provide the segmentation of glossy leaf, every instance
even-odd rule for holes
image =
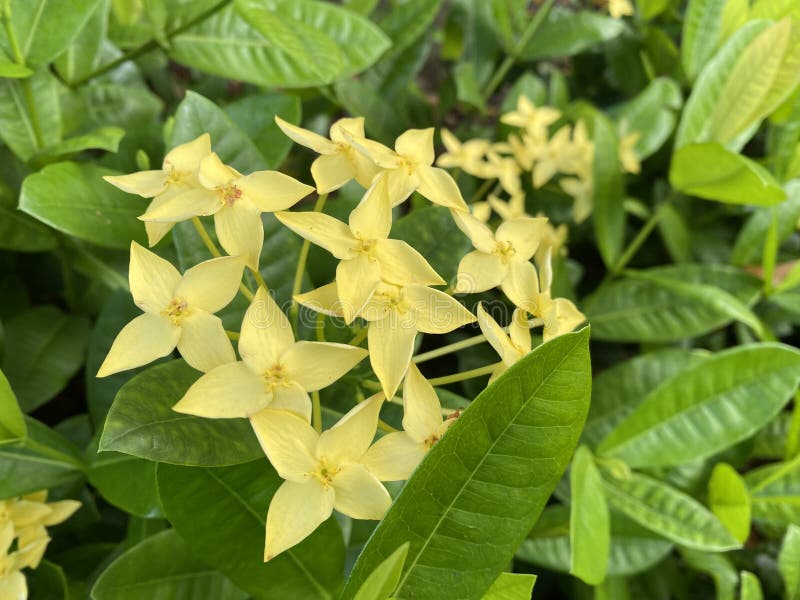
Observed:
[[[690,80],[694,80],[711,57],[715,50],[719,39],[725,0],[690,0],[684,21],[681,46],[682,50],[682,63],[685,71]]]
[[[56,249],[58,242],[52,231],[46,226],[20,211],[14,206],[7,207],[0,204],[0,248],[20,252],[41,252]]]
[[[204,466],[220,466],[237,464],[254,460],[263,455],[247,419],[205,419],[175,412],[172,408],[182,397],[191,384],[201,375],[181,360],[175,360],[146,369],[122,386],[107,416],[99,446],[100,451],[111,450],[155,461],[179,465]]]
[[[165,530],[144,540],[117,557],[98,577],[91,591],[92,600],[136,600],[145,597],[154,600],[174,600],[217,599],[234,600],[243,599],[248,596],[236,588],[221,574],[213,570],[193,555],[191,547],[173,530]]]
[[[734,537],[739,541],[743,543],[748,539],[750,528],[751,504],[748,490],[744,481],[734,468],[725,463],[718,463],[714,468],[708,485],[709,503],[712,511]]]
[[[409,545],[410,544],[406,543],[401,546],[385,560],[369,575],[356,594],[353,600],[383,600],[390,598],[399,581],[408,551]]]
[[[88,477],[91,484],[107,501],[128,513],[146,518],[153,518],[163,516],[158,495],[156,480],[156,463],[130,455],[114,452],[98,452],[96,441],[87,450],[89,466]]]
[[[116,127],[103,127],[88,133],[66,139],[54,145],[46,147],[37,153],[35,157],[38,160],[51,160],[65,157],[89,149],[96,149],[117,152],[121,140],[126,133],[123,129]]]
[[[784,187],[787,194],[787,200],[774,207],[765,207],[757,209],[747,220],[738,235],[731,253],[731,263],[740,266],[760,263],[764,246],[764,241],[770,228],[772,221],[773,210],[777,210],[777,240],[779,244],[788,239],[795,230],[795,226],[800,218],[800,182],[788,182]]]
[[[570,523],[571,573],[590,585],[597,585],[605,579],[610,549],[610,515],[603,491],[602,479],[598,470],[594,463],[594,458],[590,450],[585,446],[580,446],[576,452],[571,465],[570,472],[571,506]]]
[[[0,370],[0,445],[19,442],[23,440],[27,435],[27,431],[22,412],[17,401],[17,399],[5,375]]]
[[[618,154],[619,141],[611,122],[604,116],[599,113],[595,116],[594,133],[594,141],[595,147],[593,171],[594,175],[593,214],[594,229],[599,251],[606,266],[610,268],[614,265],[620,254],[624,243],[625,223],[625,215],[623,204],[625,189]]]
[[[511,368],[473,401],[418,467],[371,538],[354,567],[343,596],[351,599],[370,572],[403,542],[410,541],[410,550],[396,596],[404,597],[423,594],[428,597],[480,597],[505,567],[537,518],[567,464],[584,421],[589,399],[588,328],[579,332],[563,335],[541,346]],[[453,536],[459,537],[461,546],[457,555],[452,552]],[[455,575],[442,581],[442,568]],[[439,484],[430,486],[434,472]]]
[[[501,573],[499,577],[494,581],[489,589],[482,597],[482,600],[530,600],[532,597],[533,589],[537,579],[536,575],[524,573]]]
[[[330,519],[298,545],[282,553],[267,563],[263,562],[266,513],[270,500],[282,481],[266,460],[259,460],[236,466],[220,468],[189,468],[160,464],[157,472],[160,495],[167,517],[195,554],[227,576],[240,588],[260,600],[283,600],[287,598],[318,598],[322,600],[333,600],[342,583],[344,548],[341,532],[334,519]]]
[[[0,79],[0,138],[21,160],[26,161],[43,148],[61,141],[62,126],[57,84],[56,80],[46,69],[42,69],[29,78],[23,81],[8,79]]]
[[[796,600],[800,595],[800,527],[793,525],[789,525],[784,536],[778,558],[778,566],[786,590],[785,597],[788,600]]]
[[[590,49],[600,43],[616,38],[626,29],[621,21],[609,17],[587,11],[572,11],[560,8],[553,8],[533,39],[525,48],[520,57],[530,61],[542,58],[554,58],[575,55]]]
[[[107,34],[108,15],[110,6],[110,0],[99,0],[91,13],[86,23],[81,29],[70,45],[56,59],[54,65],[60,76],[67,82],[71,83],[90,74],[98,66],[101,59],[101,50]]]
[[[639,94],[634,98],[620,107],[615,113],[616,118],[625,132],[639,132],[640,136],[636,142],[635,149],[638,156],[642,159],[647,158],[658,150],[671,135],[677,122],[676,114],[683,104],[683,100],[680,88],[674,80],[662,77],[654,80]]]
[[[599,454],[624,460],[632,467],[649,467],[677,465],[714,454],[753,434],[778,414],[791,397],[800,379],[800,351],[780,344],[753,344],[727,349],[678,374],[657,388],[606,437],[598,448]],[[758,396],[759,402],[751,401]]]

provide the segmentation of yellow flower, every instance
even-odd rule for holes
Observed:
[[[500,375],[511,366],[520,360],[531,351],[531,333],[522,309],[516,309],[513,314],[508,336],[503,329],[486,311],[480,303],[477,310],[477,319],[481,330],[486,339],[498,354],[501,359],[490,378],[490,382]]]
[[[638,174],[641,170],[640,160],[636,152],[635,148],[640,136],[640,132],[633,132],[621,137],[619,144],[619,159],[624,172]]]
[[[154,198],[146,211],[154,210],[179,194],[200,186],[197,176],[200,162],[211,153],[210,135],[206,133],[192,141],[175,147],[164,158],[161,170],[149,170],[121,176],[104,176],[106,181],[126,192],[136,194],[146,198]],[[148,237],[148,242],[151,247],[160,241],[172,228],[173,223],[146,222],[145,227]]]
[[[516,127],[524,128],[534,140],[542,139],[547,137],[547,128],[561,117],[561,113],[556,109],[550,107],[546,107],[537,108],[525,95],[520,95],[517,101],[517,109],[501,116],[501,122]]]
[[[332,429],[319,434],[303,420],[286,411],[265,410],[252,419],[254,429],[264,451],[279,475],[285,480],[272,498],[268,511],[266,524],[265,562],[303,540],[331,515],[334,509],[352,518],[377,520],[383,517],[391,502],[389,494],[374,474],[361,462],[375,435],[382,398],[374,396],[351,409]]]
[[[630,0],[608,0],[608,9],[609,13],[613,18],[618,19],[624,16],[631,16],[635,14],[634,8]]]
[[[216,153],[211,153],[201,161],[198,176],[201,187],[181,193],[141,216],[141,221],[176,222],[199,216],[214,215],[216,233],[222,247],[232,256],[244,256],[249,269],[257,270],[264,234],[261,213],[288,209],[314,189],[278,171],[260,171],[244,176],[231,167],[222,163]]]
[[[321,155],[312,163],[311,170],[319,194],[326,194],[339,188],[354,178],[364,189],[369,187],[379,170],[372,161],[355,149],[349,140],[364,138],[364,118],[341,118],[330,126],[330,140],[311,131],[291,124],[276,116],[274,120],[287,136],[297,143],[313,150]]]
[[[533,170],[532,179],[533,186],[538,189],[552,179],[562,168],[566,164],[571,160],[570,154],[572,147],[570,140],[571,127],[567,126],[563,126],[550,138],[542,149]]]
[[[525,298],[520,282],[527,271],[535,272],[535,267],[529,262],[539,246],[546,218],[531,218],[527,217],[508,220],[502,223],[495,232],[469,214],[457,213],[454,210],[453,215],[457,225],[470,239],[476,249],[463,257],[459,264],[456,285],[454,289],[456,293],[475,293],[484,291],[500,286],[504,293],[516,304]]]
[[[213,314],[225,307],[235,296],[242,276],[243,262],[240,257],[222,257],[206,261],[187,270],[183,276],[167,261],[134,242],[131,245],[129,276],[130,288],[135,304],[145,312],[120,330],[96,376],[103,377],[122,371],[144,365],[160,357],[170,354],[176,347],[189,365],[204,372],[222,364],[234,361],[235,355],[220,319]]]
[[[382,169],[387,180],[389,194],[393,205],[402,204],[415,190],[433,203],[463,211],[468,210],[458,187],[452,177],[444,169],[432,166],[435,157],[433,143],[434,128],[410,129],[397,138],[394,151],[376,141],[365,139],[352,139],[352,143]]]
[[[515,194],[511,194],[511,197],[506,201],[502,200],[493,194],[488,197],[488,202],[493,210],[505,221],[526,217],[530,217],[525,209],[525,193],[521,191]]]
[[[191,386],[184,396],[172,409],[178,412],[211,418],[253,417],[266,408],[288,410],[309,421],[311,416],[311,403],[308,393],[328,386],[350,370],[368,354],[364,349],[343,344],[322,342],[295,341],[287,318],[264,288],[260,287],[243,320],[238,346],[242,361],[220,365],[203,376]]]
[[[593,208],[593,177],[590,175],[582,177],[577,177],[563,178],[559,180],[559,184],[564,191],[574,199],[572,211],[575,222],[579,224],[586,220],[591,213]]]
[[[568,234],[568,229],[566,224],[562,224],[557,227],[553,227],[548,220],[543,229],[542,238],[540,245],[535,254],[535,260],[536,264],[542,266],[554,255],[566,255],[566,242]]]
[[[488,165],[487,170],[490,177],[497,178],[505,191],[511,195],[522,194],[522,184],[520,178],[521,170],[515,159],[501,156],[495,152],[490,151],[488,154]]]
[[[580,119],[572,130],[572,138],[570,143],[565,146],[560,162],[559,169],[562,173],[578,175],[580,177],[590,176],[593,168],[594,154],[594,144],[588,136],[588,131],[584,121]]]
[[[523,133],[521,137],[514,134],[508,135],[507,142],[495,143],[492,148],[494,151],[512,155],[520,168],[525,171],[530,171],[541,150],[542,142],[547,140],[543,138],[537,142],[527,133]]]
[[[492,196],[490,196],[488,201],[484,201],[476,202],[470,205],[471,213],[475,218],[484,223],[488,222],[491,216],[492,209],[491,200]]]
[[[441,405],[434,389],[412,362],[407,372],[403,388],[403,431],[390,433],[377,441],[367,452],[363,459],[364,465],[382,481],[404,480],[408,478],[431,447],[436,443],[456,419],[442,419]]]
[[[491,145],[488,140],[480,139],[472,139],[462,143],[448,129],[441,129],[440,133],[446,152],[438,157],[436,164],[441,167],[448,168],[460,168],[465,172],[474,176],[485,178],[485,172],[483,159]]]
[[[276,217],[285,225],[303,237],[324,248],[340,260],[336,273],[338,292],[344,317],[349,324],[362,309],[382,280],[400,284],[413,282],[429,285],[439,285],[445,283],[421,255],[404,241],[388,239],[392,221],[391,208],[385,175],[381,175],[365,194],[361,202],[350,214],[349,226],[328,215],[316,212],[286,212],[276,213]]]

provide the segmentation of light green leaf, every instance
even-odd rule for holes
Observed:
[[[650,467],[678,465],[714,454],[753,434],[777,415],[790,398],[800,380],[800,351],[786,345],[765,343],[740,346],[721,352],[674,376],[651,393],[597,448],[601,455],[622,459],[632,467]]]
[[[687,263],[692,261],[692,246],[691,233],[687,222],[682,213],[671,204],[666,204],[660,206],[660,217],[658,221],[658,228],[665,246],[674,262],[679,263]]]
[[[156,483],[156,463],[151,461],[116,452],[98,452],[96,440],[90,446],[87,452],[89,465],[88,478],[93,487],[109,502],[128,513],[145,518],[154,518],[163,516]]]
[[[258,459],[263,453],[246,419],[206,419],[175,412],[172,408],[182,397],[191,384],[201,375],[181,360],[175,360],[146,369],[122,386],[108,414],[99,445],[100,451],[113,450],[149,460],[179,465],[202,466],[220,466],[237,464]]]
[[[143,225],[136,217],[145,210],[144,200],[130,195],[117,189],[103,180],[102,176],[119,174],[114,171],[89,163],[60,162],[47,166],[42,170],[27,177],[23,182],[19,204],[20,209],[58,230],[103,247],[129,249],[132,239],[146,245]]]
[[[575,453],[570,470],[571,507],[570,522],[571,573],[590,585],[597,585],[605,579],[610,549],[610,518],[608,508],[603,491],[602,479],[595,465],[591,451],[585,446],[580,446]]]
[[[588,409],[590,376],[588,348],[588,329],[558,337],[539,347],[507,371],[475,399],[428,454],[407,483],[356,562],[343,596],[351,599],[366,577],[402,543],[408,540],[411,545],[401,581],[396,592],[396,597],[480,597],[503,570],[539,515],[569,461]],[[459,535],[459,552],[452,553],[453,535]],[[445,579],[440,578],[443,568],[453,575]],[[434,487],[429,486],[434,475],[440,483]]]
[[[465,62],[457,65],[453,70],[453,75],[456,86],[456,92],[458,100],[468,105],[478,109],[481,113],[485,113],[486,109],[485,103],[481,94],[481,90],[476,77],[474,63]]]
[[[793,525],[789,525],[784,536],[778,558],[778,567],[783,580],[786,592],[785,595],[786,600],[796,600],[800,595],[800,527]]]
[[[608,476],[604,481],[606,496],[611,507],[618,510],[642,526],[686,547],[709,551],[724,551],[740,547],[740,545],[711,512],[691,497],[665,483],[642,474],[631,473],[626,479],[618,479]]]
[[[379,26],[390,39],[392,44],[389,54],[399,54],[417,41],[426,31],[438,13],[443,0],[406,0],[397,4],[379,22]]]
[[[784,527],[790,524],[800,525],[800,458],[796,458],[790,461],[770,464],[751,470],[744,476],[751,496],[753,520],[778,527]]]
[[[57,82],[47,69],[41,69],[28,79],[22,81],[9,79],[0,79],[0,138],[21,161],[27,161],[42,148],[60,142],[62,133],[61,112],[59,102]]]
[[[777,240],[780,245],[796,230],[796,225],[800,217],[800,181],[790,181],[784,187],[788,199],[774,207],[764,207],[755,210],[745,223],[737,237],[731,253],[731,263],[738,266],[757,264],[761,263],[765,239],[772,223],[773,210],[777,210]]]
[[[90,149],[98,149],[116,153],[121,140],[126,133],[123,129],[116,127],[103,127],[85,134],[66,139],[56,144],[43,149],[34,156],[35,160],[42,161],[50,161],[63,158],[69,155]]]
[[[4,354],[3,369],[24,411],[29,412],[52,399],[63,389],[83,364],[88,337],[89,325],[87,318],[65,314],[55,306],[39,306],[17,315],[6,323],[5,345],[7,349]]]
[[[741,585],[740,600],[763,600],[763,594],[760,582],[757,576],[750,572],[746,571],[741,571]]]
[[[534,586],[538,577],[534,574],[518,573],[501,573],[484,595],[482,596],[482,600],[530,600],[532,596]]]
[[[22,412],[20,408],[15,395],[2,371],[0,371],[0,446],[10,443],[16,443],[21,441],[27,436],[27,431]]]
[[[673,156],[669,174],[670,183],[679,191],[706,199],[735,204],[743,204],[761,206],[771,206],[786,200],[786,193],[775,179],[764,167],[740,154],[730,152],[718,143],[687,144],[677,150]]]
[[[800,7],[792,0],[753,0],[750,12],[751,18],[764,18],[777,20],[789,15],[800,19]]]
[[[690,0],[683,23],[683,28],[681,48],[682,53],[681,58],[684,69],[690,80],[694,80],[711,57],[715,51],[720,35],[725,0]]]
[[[751,506],[750,497],[745,482],[735,469],[726,463],[718,463],[714,468],[708,485],[709,503],[712,511],[733,536],[739,541],[743,543],[747,540],[750,530]]]
[[[614,265],[622,250],[625,232],[625,214],[623,203],[625,193],[623,177],[618,155],[619,140],[610,119],[597,112],[594,123],[594,141],[595,147],[593,173],[594,174],[593,217],[595,235],[599,251],[606,266],[610,268]]]
[[[680,111],[683,101],[680,88],[674,80],[662,77],[654,80],[638,95],[615,110],[613,115],[627,133],[636,132],[640,134],[635,147],[637,155],[642,159],[647,158],[658,150],[673,133],[677,120],[676,114]]]
[[[534,37],[521,53],[520,59],[531,61],[542,58],[552,58],[572,56],[591,49],[598,44],[616,38],[626,29],[622,21],[588,11],[573,11],[558,7],[552,10]]]
[[[402,545],[378,566],[367,578],[356,594],[353,600],[385,600],[391,596],[399,581],[409,548],[409,542]]]
[[[30,77],[34,72],[26,66],[13,62],[7,60],[0,56],[0,77],[12,79],[22,79]]]
[[[110,0],[99,0],[84,26],[67,49],[56,58],[54,65],[57,72],[66,82],[71,83],[92,73],[99,65],[102,47],[107,35]]]
[[[197,600],[208,599],[243,600],[248,595],[238,589],[221,574],[209,568],[206,564],[195,557],[190,546],[173,530],[166,530],[145,539],[116,558],[98,577],[91,591],[91,599],[96,600],[138,600],[144,598],[168,598],[172,600]]]
[[[643,20],[647,21],[652,19],[665,11],[671,5],[671,0],[636,0],[637,11]]]
[[[265,459],[235,466],[218,468],[179,467],[160,463],[157,472],[160,495],[167,518],[196,555],[231,579],[237,586],[259,600],[286,600],[292,598],[312,598],[322,600],[333,600],[341,587],[344,564],[344,545],[341,532],[334,518],[329,519],[304,541],[265,563],[263,559],[265,538],[265,521],[269,503],[282,480]]]

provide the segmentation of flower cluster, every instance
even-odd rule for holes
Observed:
[[[545,340],[571,330],[585,319],[570,301],[550,296],[551,254],[563,245],[565,231],[551,228],[546,218],[511,215],[495,230],[471,213],[453,177],[440,165],[501,168],[509,159],[480,141],[463,144],[462,158],[456,160],[450,133],[442,132],[450,153],[435,163],[433,128],[409,130],[398,137],[392,149],[364,136],[364,119],[346,118],[333,123],[328,138],[275,118],[285,135],[320,154],[310,167],[318,198],[316,211],[287,210],[315,189],[274,170],[242,175],[214,154],[208,134],[175,148],[165,156],[162,169],[105,178],[119,188],[152,199],[142,218],[152,247],[176,222],[191,219],[213,257],[181,274],[166,260],[134,242],[131,247],[129,283],[134,302],[143,312],[120,331],[98,373],[100,377],[146,364],[177,349],[188,364],[203,373],[173,408],[179,412],[207,418],[248,418],[266,455],[284,481],[272,500],[267,517],[265,561],[300,542],[336,510],[356,519],[381,519],[392,500],[382,482],[406,479],[449,425],[434,388],[413,363],[416,334],[444,334],[477,320],[484,335],[503,360],[493,368],[496,375],[532,350],[530,327],[542,326]],[[297,339],[298,331],[272,297],[258,269],[263,241],[262,212],[273,212],[280,223],[338,259],[334,282],[294,296],[295,303],[362,328],[349,344],[327,342],[322,331],[315,342]],[[476,249],[462,258],[454,288],[436,289],[448,284],[416,249],[403,241],[390,238],[394,209],[415,193],[449,210],[457,226],[469,237]],[[367,358],[378,381],[373,383],[378,393],[356,404],[337,424],[323,432],[318,394]],[[499,287],[517,307],[508,333],[479,306],[477,317],[452,294],[484,291]],[[327,195],[353,180],[366,189],[345,223],[321,212]],[[226,332],[217,313],[232,301],[238,290],[251,300],[238,332]],[[403,404],[403,428],[375,440],[382,403],[388,400]],[[217,239],[228,256],[223,256],[199,217],[213,216]],[[241,280],[247,267],[259,285],[255,293]],[[541,128],[552,122],[540,115]],[[238,340],[238,354],[234,350],[230,339]],[[297,269],[302,275],[305,257]]]
[[[26,579],[21,570],[27,568],[36,569],[41,561],[50,539],[46,528],[61,523],[70,517],[80,506],[80,502],[69,500],[47,503],[47,491],[43,490],[22,497],[0,500],[0,598],[23,600],[28,596]]]

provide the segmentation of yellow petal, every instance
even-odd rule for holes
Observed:
[[[475,218],[484,223],[488,222],[491,216],[493,205],[490,203],[493,197],[489,197],[489,202],[485,201],[474,203],[470,205],[471,213]]]
[[[144,224],[148,239],[148,245],[151,247],[155,246],[174,226],[174,222],[163,222],[145,221]],[[177,194],[167,190],[154,198],[150,203],[145,214],[158,208],[175,196]]]
[[[97,373],[97,377],[104,377],[119,372],[144,365],[169,354],[174,350],[181,336],[181,329],[171,323],[171,321],[161,315],[143,314],[133,320],[122,329],[115,339],[109,352]]]
[[[371,260],[368,256],[361,254],[350,260],[343,260],[338,264],[336,272],[336,281],[342,312],[347,323],[351,323],[362,310],[369,300],[381,279],[380,267],[377,262]]]
[[[360,462],[380,481],[391,481],[406,480],[412,473],[424,457],[428,449],[425,444],[416,441],[406,432],[393,432],[384,436],[371,446]]]
[[[49,527],[59,524],[71,517],[81,506],[80,501],[70,500],[62,500],[64,501],[53,502],[46,505],[51,509],[51,513],[43,520],[42,524]]]
[[[548,182],[557,172],[557,166],[555,162],[549,160],[547,161],[539,161],[534,167],[532,178],[533,186],[538,189]]]
[[[553,303],[551,310],[546,312],[541,316],[544,321],[543,338],[545,342],[555,337],[569,332],[586,320],[584,316],[570,300],[563,298],[557,298]]]
[[[36,524],[41,524],[52,511],[50,507],[43,503],[21,500],[11,503],[9,512],[11,521],[17,529]]]
[[[497,287],[504,279],[508,268],[497,254],[488,254],[477,250],[468,253],[460,260],[454,293],[479,293]]]
[[[250,422],[262,448],[272,464],[282,478],[297,482],[307,481],[310,477],[310,473],[316,469],[318,461],[315,455],[315,450],[319,436],[315,430],[302,418],[288,411],[267,409],[257,413],[250,418]]]
[[[273,212],[288,209],[315,189],[279,171],[258,171],[236,181],[236,185],[249,200],[262,212]]]
[[[488,254],[492,253],[496,246],[496,242],[494,234],[490,228],[483,222],[471,214],[455,210],[451,210],[451,215],[459,228],[470,240],[476,249]]]
[[[218,187],[226,186],[230,184],[241,177],[241,174],[230,166],[224,164],[216,153],[212,152],[201,161],[198,174],[198,179],[201,184],[208,189],[212,190]]]
[[[372,184],[375,178],[381,170],[370,158],[359,152],[353,151],[347,155],[355,170],[355,179],[363,188],[369,188]]]
[[[419,167],[415,172],[419,180],[418,192],[433,203],[456,210],[468,212],[468,208],[455,181],[449,173],[443,169],[436,167],[425,166],[427,167]]]
[[[515,309],[509,328],[509,336],[514,346],[518,349],[526,353],[530,351],[532,346],[530,329],[523,309]]]
[[[274,386],[272,393],[273,397],[268,410],[281,410],[290,412],[302,418],[305,422],[310,423],[312,414],[312,405],[311,400],[308,394],[298,382],[292,382],[287,386]]]
[[[406,375],[403,390],[403,400],[404,414],[402,423],[404,431],[416,442],[421,443],[437,435],[442,423],[441,405],[434,389],[424,377],[416,366],[412,362]]]
[[[502,360],[509,356],[516,356],[517,353],[509,338],[497,322],[487,313],[482,304],[479,304],[477,310],[477,318],[481,331]]]
[[[356,463],[344,465],[341,470],[334,478],[332,484],[335,491],[335,498],[334,509],[352,518],[378,520],[382,519],[391,504],[391,498],[387,491],[374,475],[363,465]]]
[[[258,265],[264,238],[263,225],[259,210],[255,205],[244,199],[240,199],[231,206],[224,207],[214,214],[215,228],[220,244],[230,256],[242,256],[245,260],[247,266],[253,270],[258,270]]]
[[[4,523],[0,523],[0,557],[3,557],[7,554],[10,547],[15,538],[15,528],[13,522],[7,519]],[[0,558],[0,562],[2,562],[2,558]]]
[[[0,575],[0,591],[4,596],[10,600],[26,600],[28,597],[28,590],[25,576],[19,571],[11,571],[4,575]]]
[[[229,338],[226,334],[220,318],[201,309],[197,309],[181,321],[181,335],[177,345],[178,350],[187,363],[194,368],[203,372],[208,372],[219,366],[236,360],[235,354]]]
[[[315,479],[304,483],[298,483],[287,481],[282,484],[271,500],[266,521],[266,539],[264,561],[269,561],[277,555],[301,542],[332,514],[335,494],[332,487],[325,488]]]
[[[542,239],[548,219],[543,217],[536,218],[524,217],[506,220],[498,228],[495,236],[498,241],[510,243],[516,252],[515,259],[523,258],[521,259],[529,260],[535,253]]]
[[[16,568],[27,568],[36,569],[40,563],[43,557],[50,539],[49,537],[39,537],[34,541],[20,548],[15,554],[15,558],[14,562]]]
[[[338,259],[351,258],[358,242],[347,225],[336,219],[326,214],[314,212],[278,212],[274,214],[280,222],[302,237],[326,249]]]
[[[331,154],[337,151],[336,144],[324,137],[316,133],[289,123],[276,115],[275,122],[286,135],[295,142],[320,154]]]
[[[397,206],[406,200],[419,186],[419,178],[414,174],[410,174],[406,168],[397,168],[383,173],[380,177],[386,177],[386,183],[388,192],[392,206]]]
[[[446,333],[476,320],[475,316],[451,296],[442,291],[420,285],[415,284],[404,287],[405,297],[411,305],[417,330],[426,333],[434,333],[439,334]]]
[[[340,378],[366,357],[368,353],[365,349],[345,344],[322,342],[299,341],[290,348],[281,358],[281,363],[285,365],[286,375],[289,379],[296,382],[305,390],[309,392],[324,388]]]
[[[220,210],[222,206],[216,193],[205,189],[189,189],[171,197],[164,201],[157,204],[152,203],[146,212],[138,218],[146,222],[158,222],[171,223],[186,220],[196,216],[208,216]]]
[[[377,242],[374,249],[375,256],[380,264],[382,278],[387,281],[398,284],[417,283],[428,285],[440,285],[445,283],[420,253],[403,240],[385,239]]]
[[[119,189],[128,193],[137,194],[146,198],[151,198],[159,194],[164,191],[167,185],[167,176],[162,170],[148,170],[125,175],[115,176],[104,176],[103,179]]]
[[[25,500],[28,500],[38,502],[46,502],[48,495],[48,490],[38,490],[40,491],[33,492],[29,494],[22,496]]]
[[[318,194],[324,194],[329,193],[338,189],[355,177],[357,173],[355,167],[345,153],[337,152],[332,154],[320,156],[314,160],[311,166],[311,172]]]
[[[371,365],[382,386],[383,391],[387,398],[393,397],[410,363],[413,352],[415,338],[417,331],[413,326],[400,321],[391,313],[387,318],[370,323],[368,331],[368,341]]]
[[[181,277],[177,269],[169,262],[136,243],[132,241],[130,251],[129,274],[130,290],[136,305],[146,312],[158,314],[168,306],[172,299]]]
[[[425,129],[409,129],[397,138],[395,144],[395,150],[399,155],[410,158],[421,166],[428,166],[432,164],[435,156],[434,152],[433,143],[434,128],[430,127]]]
[[[535,304],[536,293],[538,289],[537,274],[534,265],[527,261],[511,261],[508,266],[507,273],[501,284],[501,288],[504,293],[515,306],[526,309],[532,312],[532,308]]]
[[[344,463],[359,460],[368,449],[374,438],[376,431],[380,409],[384,399],[380,394],[376,394],[353,408],[332,427],[321,434],[316,447],[316,456],[330,465],[340,466]]]
[[[299,304],[317,312],[332,316],[343,317],[343,313],[341,309],[341,303],[338,296],[338,289],[336,283],[334,282],[320,287],[305,293],[295,295],[293,298]]]
[[[386,169],[395,169],[401,165],[401,158],[393,151],[389,148],[378,142],[364,138],[358,138],[353,136],[349,136],[349,140],[353,147],[368,157],[377,165]]]
[[[209,133],[203,133],[194,140],[177,146],[173,149],[164,157],[163,165],[164,171],[173,168],[180,172],[185,172],[192,173],[198,170],[202,160],[211,153],[211,139]]]
[[[175,290],[175,296],[186,300],[190,307],[198,307],[210,313],[215,313],[230,303],[236,295],[242,276],[244,264],[241,258],[228,256],[205,261],[187,270]]]
[[[539,274],[539,283],[541,292],[549,294],[553,279],[552,260],[552,247],[548,247],[545,252],[542,262],[539,266],[540,273]]]
[[[349,218],[349,226],[354,236],[362,240],[378,240],[387,238],[392,224],[392,213],[391,204],[388,192],[387,179],[380,176],[366,192],[358,205],[351,212]]]
[[[344,143],[348,143],[351,138],[364,138],[365,135],[364,128],[365,117],[351,117],[349,118],[342,118],[333,123],[330,128],[330,137],[333,142]]]
[[[278,363],[282,354],[294,344],[294,335],[289,321],[270,295],[264,288],[260,287],[256,293],[254,298],[243,319],[238,345],[239,353],[246,364],[256,373],[263,373]]]
[[[208,418],[245,418],[256,414],[268,406],[272,397],[266,392],[263,379],[251,370],[242,362],[231,362],[217,367],[202,376],[189,388],[181,399],[173,408],[176,412]]]

